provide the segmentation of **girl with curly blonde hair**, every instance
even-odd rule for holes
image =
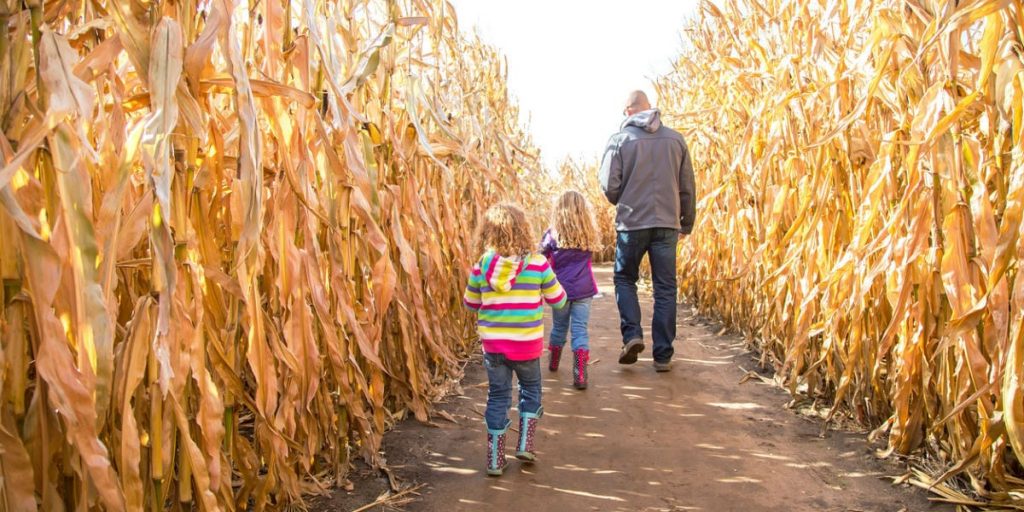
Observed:
[[[485,214],[477,231],[478,250],[483,254],[471,270],[464,297],[465,306],[477,312],[478,332],[482,342],[489,385],[485,419],[487,430],[487,474],[500,477],[507,464],[504,453],[506,432],[510,425],[508,413],[512,398],[512,374],[516,373],[519,383],[519,439],[516,450],[516,458],[528,462],[535,461],[534,441],[538,421],[542,414],[541,400],[542,386],[540,363],[544,337],[543,306],[545,302],[558,310],[567,304],[566,295],[546,259],[533,251],[530,225],[524,212],[515,205],[503,203],[492,207]]]
[[[569,301],[569,307],[554,312],[549,344],[549,371],[557,371],[562,350],[571,331],[572,349],[574,354],[573,369],[573,385],[578,389],[586,389],[588,385],[587,367],[589,360],[589,339],[588,326],[592,298],[599,293],[592,269],[592,255],[599,247],[597,232],[588,203],[580,191],[570,190],[563,193],[557,201],[553,214],[553,224],[545,233],[541,243],[541,251],[549,260],[557,277],[564,287]]]

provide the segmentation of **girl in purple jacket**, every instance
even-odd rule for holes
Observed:
[[[597,233],[589,207],[583,195],[573,189],[561,195],[555,206],[552,226],[545,232],[541,244],[541,251],[548,259],[569,300],[568,307],[553,311],[553,321],[549,341],[549,371],[557,371],[562,350],[566,342],[567,335],[571,333],[571,346],[574,354],[573,371],[573,384],[576,389],[587,389],[587,368],[589,357],[589,341],[588,326],[592,298],[599,293],[592,269],[592,252],[598,248]]]

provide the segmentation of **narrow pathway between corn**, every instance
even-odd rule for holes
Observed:
[[[486,396],[486,378],[478,358],[467,366],[462,395],[449,397],[435,416],[436,427],[405,420],[384,438],[391,474],[404,484],[425,484],[402,510],[421,511],[460,510],[515,510],[524,512],[597,510],[604,511],[892,511],[953,510],[946,506],[930,504],[924,490],[893,486],[887,477],[904,471],[898,464],[875,461],[865,435],[830,432],[821,438],[821,425],[784,408],[789,395],[756,379],[738,383],[755,362],[738,338],[716,335],[718,327],[696,317],[686,305],[681,306],[673,372],[654,373],[649,345],[636,365],[622,366],[616,363],[621,341],[609,266],[596,269],[603,296],[594,300],[591,325],[590,389],[574,391],[566,355],[559,373],[545,371],[544,409],[538,440],[538,463],[528,466],[512,458],[504,476],[491,479],[484,474],[485,440],[482,418]],[[372,501],[386,487],[381,478],[357,479],[353,495],[340,490],[329,499],[315,502],[314,510],[352,510]],[[650,323],[651,299],[642,294],[645,322]],[[518,435],[510,431],[510,445]],[[376,506],[368,510],[395,510]]]

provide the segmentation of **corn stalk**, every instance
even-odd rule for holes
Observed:
[[[508,101],[503,61],[494,49],[460,34],[453,10],[444,0],[236,0],[4,2],[0,6],[5,37],[0,44],[0,278],[0,510],[258,510],[281,507],[342,480],[356,455],[379,465],[382,433],[407,413],[423,421],[471,346],[474,325],[462,310],[459,278],[473,261],[470,239],[476,216],[492,202],[515,197],[535,208],[545,190],[532,143],[518,123],[518,108]]]
[[[958,2],[893,0],[793,1],[792,0],[704,2],[700,16],[685,29],[687,45],[674,70],[656,83],[668,124],[687,128],[700,190],[696,234],[681,246],[680,289],[749,337],[793,394],[832,402],[829,418],[847,417],[876,427],[875,436],[887,435],[889,453],[924,453],[937,463],[932,484],[958,476],[982,502],[1021,508],[1024,488],[1024,281],[1018,274],[1024,246],[1020,233],[1024,201],[1024,154],[1020,135],[1024,73],[1022,47],[1024,12],[1018,2],[987,0]]]

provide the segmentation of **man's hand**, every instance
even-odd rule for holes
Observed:
[[[685,231],[682,229],[679,230],[680,238],[685,238],[689,236],[690,232]],[[680,217],[680,225],[682,226],[686,226],[685,219],[682,217]]]

